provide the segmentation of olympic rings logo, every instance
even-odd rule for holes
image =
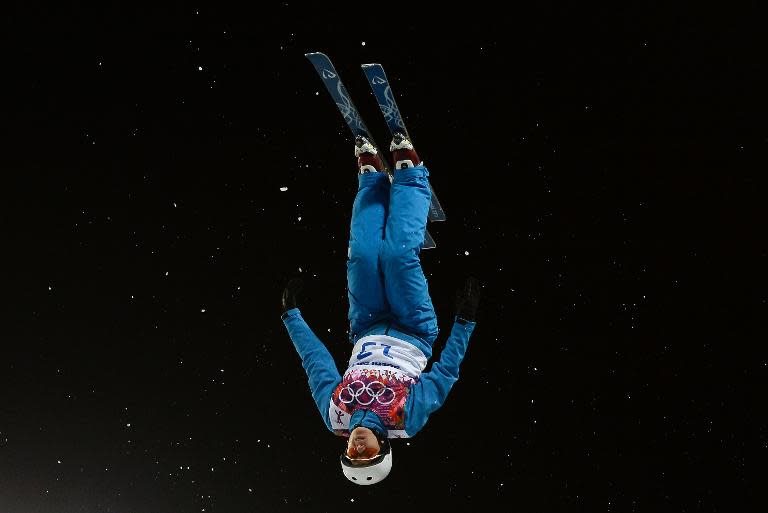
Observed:
[[[360,379],[350,383],[342,389],[339,395],[339,400],[345,404],[349,404],[355,401],[362,405],[369,405],[375,400],[382,405],[387,405],[394,401],[396,394],[392,388],[385,386],[381,381],[373,381],[367,384]],[[367,402],[363,401],[367,398]]]

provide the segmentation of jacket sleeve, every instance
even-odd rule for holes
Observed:
[[[450,335],[441,353],[440,360],[433,363],[431,370],[426,373],[422,373],[418,381],[412,385],[406,407],[406,423],[405,430],[411,437],[424,427],[430,415],[444,404],[450,390],[459,377],[459,368],[465,354],[470,337],[475,327],[476,323],[455,316],[454,324]]]
[[[329,417],[329,402],[333,391],[342,380],[332,356],[322,342],[312,331],[302,317],[298,307],[285,312],[281,317],[295,348],[301,359],[303,367],[307,375],[312,396],[328,429],[332,431],[331,423]]]

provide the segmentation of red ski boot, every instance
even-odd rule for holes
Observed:
[[[384,171],[385,168],[376,148],[365,136],[358,135],[355,140],[355,155],[357,158],[359,173],[380,172]]]
[[[390,146],[390,150],[392,153],[392,157],[395,164],[395,169],[403,169],[417,166],[422,163],[411,142],[407,139],[405,135],[401,133],[395,133]]]

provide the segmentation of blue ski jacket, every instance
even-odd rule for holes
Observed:
[[[476,323],[455,316],[451,331],[438,361],[434,362],[429,372],[421,372],[408,388],[404,409],[404,435],[395,434],[388,437],[413,436],[424,427],[430,415],[443,405],[450,390],[459,377],[459,369]],[[343,380],[329,351],[304,320],[298,308],[293,308],[283,314],[282,319],[306,372],[312,396],[327,428],[340,436],[347,436],[334,429],[329,412],[333,393]],[[424,356],[426,362],[431,356],[431,347],[419,339],[396,329],[391,323],[380,323],[366,331],[365,335],[385,335],[415,346]],[[370,408],[359,408],[353,412],[349,421],[349,431],[360,425],[383,433],[387,433],[384,421]]]

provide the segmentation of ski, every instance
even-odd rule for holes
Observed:
[[[354,137],[361,135],[367,138],[377,149],[381,151],[364,122],[352,100],[338,73],[330,59],[326,54],[319,52],[312,52],[304,55],[309,59],[333,100]],[[425,240],[422,249],[431,249],[436,247],[435,242],[429,231],[425,230]],[[392,171],[389,167],[388,158],[381,158],[387,168],[386,170],[391,180],[393,176]],[[430,206],[430,214],[433,207]]]
[[[412,143],[413,140],[408,132],[393,94],[391,86],[384,71],[383,66],[377,63],[363,64],[361,67],[367,78],[391,134],[393,135],[397,132],[402,132]],[[432,194],[432,201],[430,205],[429,218],[432,221],[445,221],[446,218],[445,213],[430,182],[430,187]]]

